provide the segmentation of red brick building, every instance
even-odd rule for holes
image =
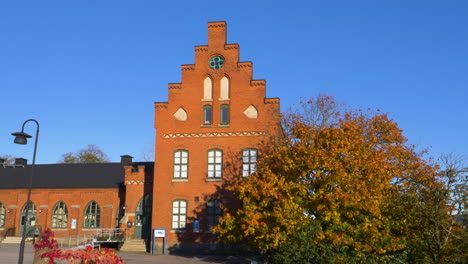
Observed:
[[[13,235],[22,236],[23,225],[30,227],[39,226],[43,228],[51,228],[55,233],[56,237],[67,237],[95,231],[104,228],[112,228],[123,226],[128,222],[137,222],[144,217],[142,208],[148,203],[143,197],[151,197],[152,191],[153,163],[148,162],[138,163],[132,162],[131,156],[122,156],[122,163],[74,164],[58,164],[36,165],[34,174],[31,197],[32,204],[28,214],[28,220],[25,219],[25,208],[27,197],[27,189],[31,167],[24,159],[17,159],[14,165],[7,165],[0,159],[0,232],[8,228],[13,228]],[[130,228],[131,237],[142,237],[143,228],[143,221],[141,225]],[[149,230],[149,215],[145,229]]]
[[[252,80],[253,63],[239,61],[239,44],[226,44],[226,22],[210,22],[208,26],[208,45],[195,47],[195,63],[182,66],[182,82],[168,85],[168,101],[155,103],[155,116],[154,125],[156,129],[155,163],[133,163],[130,156],[122,156],[122,163],[37,165],[32,201],[35,205],[34,224],[55,229],[58,236],[68,236],[82,233],[94,228],[109,228],[128,225],[130,232],[136,237],[150,238],[152,228],[165,228],[169,248],[173,249],[203,245],[210,245],[215,241],[210,227],[217,224],[222,213],[221,206],[234,206],[236,202],[225,189],[232,177],[246,177],[256,171],[256,163],[261,145],[280,132],[279,119],[280,115],[279,98],[266,98],[266,80]],[[10,226],[16,227],[19,235],[21,212],[26,200],[25,184],[29,166],[0,166],[0,177],[16,179],[11,182],[0,182],[0,229]],[[66,224],[62,222],[66,214]]]
[[[195,64],[182,65],[182,82],[168,85],[169,102],[155,103],[155,123],[156,133],[154,195],[153,203],[152,226],[158,228],[166,228],[169,247],[181,242],[211,242],[210,225],[216,224],[221,213],[220,205],[232,202],[226,196],[224,186],[229,178],[247,176],[254,172],[259,147],[262,141],[267,141],[279,131],[279,98],[266,99],[266,80],[252,80],[253,62],[239,62],[239,44],[226,44],[226,22],[213,22],[208,24],[208,46],[195,46]]]

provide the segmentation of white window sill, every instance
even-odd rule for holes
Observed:
[[[221,178],[206,178],[206,181],[209,182],[218,182],[219,181],[220,182],[224,180]]]
[[[171,231],[170,229],[170,233],[184,233],[187,231],[185,230],[176,230],[172,229]]]
[[[188,179],[180,179],[174,178],[173,177],[172,182],[188,182]]]

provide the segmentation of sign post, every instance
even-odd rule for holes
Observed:
[[[153,245],[152,250],[152,254],[153,256],[156,252],[156,246],[157,238],[163,238],[163,242],[162,251],[164,256],[166,253],[166,228],[154,228],[153,231],[153,236],[152,243]]]

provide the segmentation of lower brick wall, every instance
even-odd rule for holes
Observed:
[[[100,211],[100,228],[114,228],[116,225],[116,219],[121,197],[119,197],[119,188],[97,188],[95,189],[36,189],[32,190],[31,199],[36,208],[36,219],[35,223],[43,228],[50,228],[54,231],[56,237],[72,236],[88,232],[94,232],[93,229],[84,229],[83,224],[84,212],[87,206],[91,201],[95,201],[99,205]],[[10,190],[0,190],[0,202],[4,205],[6,210],[5,221],[5,227],[16,227],[15,235],[19,235],[20,229],[21,212],[27,200],[27,190],[22,189],[18,190],[8,189]],[[68,213],[68,219],[67,228],[51,228],[53,209],[59,201],[63,201],[67,207]],[[72,219],[76,219],[76,226],[72,229]]]

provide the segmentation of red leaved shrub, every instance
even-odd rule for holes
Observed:
[[[37,253],[41,253],[39,258],[48,259],[48,264],[58,263],[81,264],[124,264],[123,260],[113,252],[108,249],[100,250],[95,249],[89,246],[85,249],[73,250],[58,249],[57,241],[53,239],[54,233],[49,229],[45,229],[39,236],[39,240],[33,245]]]

